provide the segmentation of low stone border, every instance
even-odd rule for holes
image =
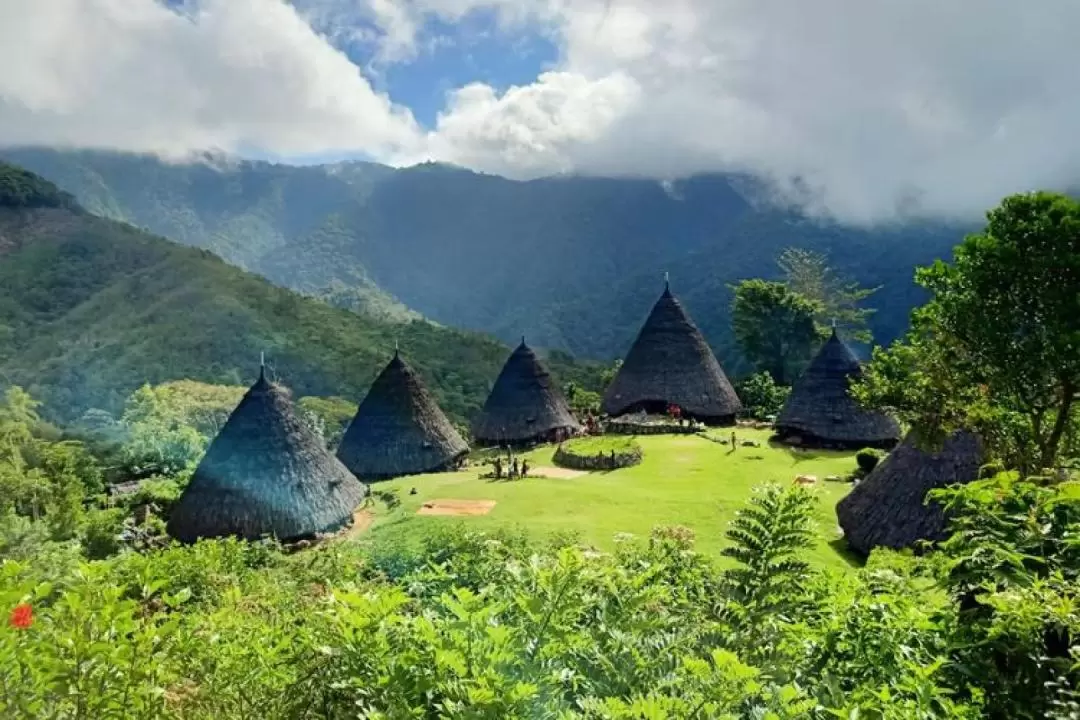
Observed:
[[[640,464],[643,458],[643,450],[638,446],[634,446],[628,450],[603,452],[586,455],[575,453],[560,445],[554,454],[553,460],[557,465],[577,470],[594,471],[619,469]]]
[[[700,432],[700,428],[692,425],[683,425],[659,423],[655,424],[641,424],[625,422],[609,421],[604,424],[605,433],[624,435],[647,435],[670,434],[694,434]]]

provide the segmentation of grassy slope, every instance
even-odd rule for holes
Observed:
[[[752,488],[767,481],[790,483],[797,474],[818,475],[817,541],[811,556],[816,565],[843,568],[854,561],[839,548],[834,505],[851,487],[846,483],[823,483],[824,476],[849,473],[855,466],[854,453],[800,452],[765,445],[769,432],[739,429],[739,439],[753,438],[764,443],[762,448],[739,448],[736,452],[698,436],[649,436],[636,439],[645,451],[642,465],[607,473],[594,473],[573,479],[530,479],[512,482],[494,482],[478,478],[479,468],[457,473],[402,478],[378,485],[379,489],[398,489],[403,505],[392,513],[381,509],[370,538],[380,542],[406,542],[438,524],[463,522],[479,528],[520,527],[539,537],[566,530],[579,533],[583,541],[610,550],[617,534],[627,532],[644,537],[657,525],[685,525],[696,531],[698,548],[713,555],[727,544],[723,535],[729,522],[750,496]],[[493,499],[498,503],[488,516],[463,518],[415,515],[423,501],[438,499]],[[529,454],[533,466],[550,466],[553,448],[546,446]],[[407,494],[415,486],[418,495]]]
[[[4,150],[5,154],[55,180],[91,209],[139,224],[180,242],[208,248],[233,263],[305,293],[331,290],[335,303],[382,317],[404,317],[394,297],[439,323],[490,332],[512,343],[524,331],[534,344],[566,350],[582,357],[611,358],[623,355],[660,290],[661,272],[670,270],[675,289],[727,367],[741,372],[730,334],[728,285],[746,277],[776,277],[775,256],[789,244],[831,252],[835,265],[867,285],[885,286],[868,303],[881,311],[871,320],[879,341],[886,342],[905,329],[910,308],[924,299],[911,280],[913,267],[949,253],[965,228],[911,225],[864,230],[819,223],[749,200],[762,194],[757,184],[731,176],[703,176],[677,182],[672,190],[644,179],[550,178],[522,183],[434,165],[397,170],[359,162],[333,167],[291,167],[250,161],[217,166],[165,164],[152,158],[108,153]]]
[[[230,266],[206,252],[176,245],[124,224],[60,208],[0,208],[0,381],[25,385],[45,402],[49,417],[70,422],[91,406],[116,411],[127,394],[141,383],[187,378],[223,384],[245,384],[253,379],[260,352],[264,351],[284,381],[300,395],[339,395],[358,400],[392,352],[396,341],[433,387],[446,411],[463,421],[480,406],[509,350],[490,338],[418,322],[401,325],[376,321],[308,299]],[[595,369],[583,373],[564,359],[553,359],[552,370],[562,378],[596,387]]]

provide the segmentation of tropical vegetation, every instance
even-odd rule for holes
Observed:
[[[0,712],[3,718],[415,718],[764,719],[1076,718],[1080,712],[1080,482],[1073,478],[1080,343],[1080,204],[1059,194],[1035,193],[1007,198],[947,261],[917,272],[929,300],[913,314],[910,333],[875,354],[855,392],[862,403],[896,413],[929,446],[954,429],[975,429],[992,457],[983,479],[930,492],[949,520],[947,539],[899,551],[876,548],[859,568],[842,560],[820,528],[845,484],[823,481],[810,491],[790,475],[816,467],[871,473],[879,453],[818,455],[764,445],[766,430],[737,429],[752,445],[722,445],[724,435],[636,439],[646,457],[640,466],[607,474],[494,483],[462,473],[389,481],[379,490],[373,530],[307,546],[227,540],[178,545],[164,537],[162,521],[243,386],[241,371],[256,346],[268,345],[297,387],[302,415],[332,445],[375,359],[395,336],[408,342],[448,408],[466,415],[490,370],[506,356],[499,344],[418,321],[398,326],[302,298],[202,254],[85,213],[51,185],[1,165],[5,207],[0,209],[0,368],[5,388],[0,411]],[[755,351],[762,306],[790,312],[802,339],[819,336],[828,313],[857,330],[865,291],[845,282],[831,284],[834,300],[790,279],[746,284],[741,336],[760,373],[742,384],[756,392],[752,413],[767,416],[795,371],[787,354]],[[405,491],[422,483],[517,497],[522,516],[559,519],[547,532],[513,531],[492,514],[466,524],[421,521],[410,513],[429,490]],[[605,515],[625,527],[635,497],[636,521],[676,512],[649,532],[592,537]],[[595,394],[601,370],[553,357],[576,387]],[[712,452],[708,466],[684,474],[691,442]],[[621,511],[592,515],[576,527],[590,493]],[[679,520],[707,516],[713,521],[691,527]],[[782,457],[785,477],[769,476]]]

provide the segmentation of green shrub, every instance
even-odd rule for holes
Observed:
[[[120,551],[122,545],[120,535],[124,527],[125,513],[121,508],[95,509],[87,513],[82,530],[81,539],[84,553],[90,559],[102,559],[113,555]]]
[[[0,563],[0,718],[184,718],[188,720],[378,717],[517,718],[778,718],[872,717],[880,720],[1075,717],[1078,674],[1080,494],[1076,484],[1041,485],[1005,476],[935,493],[953,518],[953,537],[925,555],[877,550],[864,568],[843,574],[815,571],[806,562],[817,499],[799,485],[762,487],[729,527],[724,568],[695,550],[693,532],[680,527],[657,527],[649,538],[619,542],[612,553],[584,552],[569,538],[538,545],[519,532],[481,533],[463,523],[438,527],[411,542],[331,543],[286,556],[275,543],[214,540],[80,563],[56,548],[73,548],[22,526],[0,533],[6,547],[20,547],[26,561]],[[116,516],[100,510],[88,516],[83,543],[107,554]],[[33,607],[33,624],[20,626],[7,620],[14,607]]]
[[[759,372],[744,379],[737,384],[737,393],[744,407],[744,415],[755,420],[772,420],[780,412],[790,393],[790,387],[777,384],[771,375],[767,372]]]
[[[871,448],[864,448],[856,453],[856,463],[863,476],[873,471],[880,462],[886,456],[883,451]]]

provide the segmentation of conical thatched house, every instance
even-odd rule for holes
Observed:
[[[358,409],[339,446],[338,457],[353,474],[366,481],[384,479],[397,476],[440,471],[456,466],[470,448],[446,417],[418,375],[395,352],[394,357],[375,380]]]
[[[602,409],[607,415],[615,416],[642,410],[649,413],[664,413],[670,404],[678,405],[684,415],[715,425],[732,424],[742,405],[715,356],[698,329],[665,283],[665,289],[649,315],[629,351],[622,366],[603,397]]]
[[[473,434],[477,442],[486,445],[523,445],[538,442],[558,442],[578,432],[581,427],[572,414],[563,394],[532,349],[527,346],[523,338],[521,343],[513,352],[505,363],[481,412],[473,424]]]
[[[834,447],[838,448],[869,447],[893,448],[899,440],[900,429],[896,421],[885,413],[862,408],[850,394],[850,383],[862,375],[860,363],[834,330],[831,336],[796,383],[775,424],[779,439],[812,447]]]
[[[269,382],[261,372],[258,381],[250,388],[211,445],[169,518],[168,534],[187,543],[199,538],[232,535],[252,539],[267,535],[287,541],[345,527],[367,490],[323,445],[320,439],[295,415],[289,394],[282,386]]]
[[[905,548],[921,540],[938,540],[944,536],[945,516],[940,505],[925,502],[927,493],[932,489],[970,482],[978,478],[984,458],[982,443],[974,433],[958,432],[949,437],[939,451],[928,452],[918,447],[912,436],[908,437],[836,506],[838,521],[851,548],[866,555],[875,547]]]

